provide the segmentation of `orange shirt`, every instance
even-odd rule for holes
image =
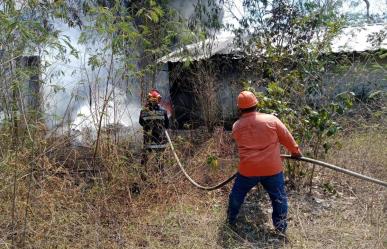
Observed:
[[[245,113],[233,124],[232,134],[238,146],[240,161],[238,170],[241,175],[246,176],[269,176],[274,175],[282,171],[282,161],[280,155],[280,144],[284,145],[291,153],[300,153],[298,146],[291,134],[282,122],[276,117],[272,115],[256,112],[248,112],[250,113]]]

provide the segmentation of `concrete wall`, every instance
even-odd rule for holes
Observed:
[[[355,93],[357,98],[363,98],[373,91],[382,90],[387,91],[387,58],[383,59],[378,58],[373,54],[366,54],[349,57],[346,55],[338,55],[337,59],[338,63],[330,68],[323,77],[323,90],[324,91],[309,99],[317,104],[316,105],[329,103],[334,99],[336,95],[345,91],[351,91]],[[263,76],[253,72],[246,72],[241,65],[242,63],[235,61],[225,62],[225,59],[219,59],[210,58],[217,67],[214,73],[217,81],[216,88],[216,94],[220,110],[219,119],[224,123],[225,127],[230,128],[230,126],[238,115],[236,103],[236,99],[239,93],[243,88],[242,82],[246,81],[258,91],[264,91],[263,87],[258,85],[258,82],[263,79]],[[195,74],[195,68],[191,67],[182,70],[182,63],[172,63],[179,66],[170,67],[170,73],[174,75],[174,79],[182,84],[195,84],[195,82],[190,82],[190,77]],[[194,104],[188,105],[184,108],[188,115],[192,113],[200,116],[200,108]],[[190,103],[194,97],[189,89],[184,91],[178,95]],[[181,109],[181,106],[174,106],[175,109]],[[175,101],[175,105],[180,103]],[[345,66],[343,66],[345,57]],[[171,98],[177,98],[175,95]],[[200,121],[199,117],[196,121]],[[201,121],[201,125],[205,124]],[[188,99],[187,95],[191,96]]]
[[[13,60],[5,56],[5,51],[0,51],[0,63],[5,63],[1,66],[0,74],[1,84],[0,88],[1,92],[0,115],[0,121],[7,117],[6,111],[10,112],[12,108],[11,106],[16,97],[17,103],[17,111],[26,115],[27,121],[35,120],[42,118],[42,96],[41,91],[42,87],[41,76],[41,61],[39,56],[20,56]],[[4,55],[6,63],[2,60]],[[17,85],[17,88],[13,87]]]
[[[323,79],[326,91],[326,95],[331,97],[345,91],[351,91],[355,93],[357,97],[362,98],[367,96],[371,91],[382,90],[387,91],[387,58],[381,59],[373,55],[368,55],[366,56],[356,56],[351,59],[349,66],[344,66],[336,65],[329,70]]]
[[[41,61],[39,56],[24,56],[17,59],[17,67],[22,70],[27,74],[26,81],[23,87],[22,86],[23,92],[22,91],[24,103],[23,104],[26,108],[28,112],[33,112],[38,113],[42,112],[42,96],[41,89],[42,91],[41,73],[40,69],[41,65]]]
[[[170,79],[172,100],[177,120],[179,127],[183,127],[182,122],[194,127],[205,124],[205,118],[203,112],[209,109],[216,111],[215,115],[217,124],[229,128],[237,116],[238,112],[236,104],[236,99],[239,93],[243,88],[242,81],[254,81],[256,77],[251,73],[243,72],[240,63],[231,59],[217,57],[219,58],[212,58],[208,63],[194,62],[190,67],[184,67],[183,63],[171,63],[170,70]],[[209,91],[215,92],[215,101],[203,101],[206,103],[212,103],[211,107],[208,105],[202,106],[200,99],[201,96],[197,96],[202,90],[204,95]],[[210,74],[206,77],[203,77],[202,82],[199,83],[197,77],[204,73]],[[207,80],[209,81],[216,80],[214,85],[210,82],[205,82]],[[199,84],[201,89],[197,89]]]

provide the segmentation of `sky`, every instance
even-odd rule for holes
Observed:
[[[241,18],[244,14],[243,7],[243,0],[224,0],[224,11],[223,24],[229,24],[238,25],[237,18]],[[342,5],[341,12],[343,13],[362,14],[366,15],[366,3],[362,0],[343,0]],[[387,0],[368,0],[370,4],[370,15],[380,15],[387,12]],[[387,20],[384,21],[387,22]]]
[[[343,6],[342,11],[345,12],[359,13],[366,14],[366,5],[364,1],[363,0],[351,1],[350,1],[346,0],[348,1],[343,1]],[[387,0],[368,0],[370,4],[370,15],[374,15],[377,14],[379,15],[387,12]]]

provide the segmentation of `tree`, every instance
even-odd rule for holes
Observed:
[[[344,93],[335,99],[326,96],[323,81],[323,74],[335,63],[335,57],[329,54],[331,41],[344,25],[346,20],[339,14],[340,1],[296,1],[280,0],[276,1],[254,0],[247,0],[243,2],[245,10],[245,16],[239,20],[239,26],[233,29],[236,44],[240,47],[244,58],[246,58],[244,68],[262,76],[255,82],[246,83],[246,87],[255,90],[251,87],[264,87],[265,91],[258,93],[260,101],[259,107],[262,112],[272,113],[280,117],[296,135],[296,139],[303,149],[305,154],[320,158],[328,151],[331,146],[328,142],[328,138],[335,134],[339,129],[339,125],[333,120],[336,115],[351,106],[352,94]],[[294,183],[298,182],[296,178],[305,173],[298,165],[288,164],[288,170],[290,178]],[[313,178],[313,169],[309,173],[310,185]]]

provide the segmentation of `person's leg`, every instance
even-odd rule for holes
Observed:
[[[239,212],[240,208],[244,201],[244,199],[246,195],[259,181],[259,177],[248,177],[242,176],[239,174],[237,174],[232,190],[229,196],[229,204],[227,213],[228,217],[227,218],[229,223],[231,224],[235,224],[236,218]]]
[[[161,148],[156,150],[155,150],[157,154],[156,157],[157,155],[157,168],[159,172],[159,173],[164,174],[165,154],[164,156],[165,148]]]
[[[261,183],[269,195],[272,204],[273,210],[272,215],[272,219],[274,227],[280,232],[285,233],[287,226],[287,220],[288,204],[287,195],[285,189],[284,175],[283,172],[280,173],[273,176],[261,177]]]
[[[141,161],[141,165],[145,168],[146,168],[148,161],[148,154],[150,153],[149,149],[143,149],[142,154]]]
[[[142,157],[141,162],[142,168],[140,168],[140,178],[144,181],[148,180],[147,179],[148,169],[148,162],[150,158],[150,155],[152,151],[151,149],[144,149],[142,153]]]

